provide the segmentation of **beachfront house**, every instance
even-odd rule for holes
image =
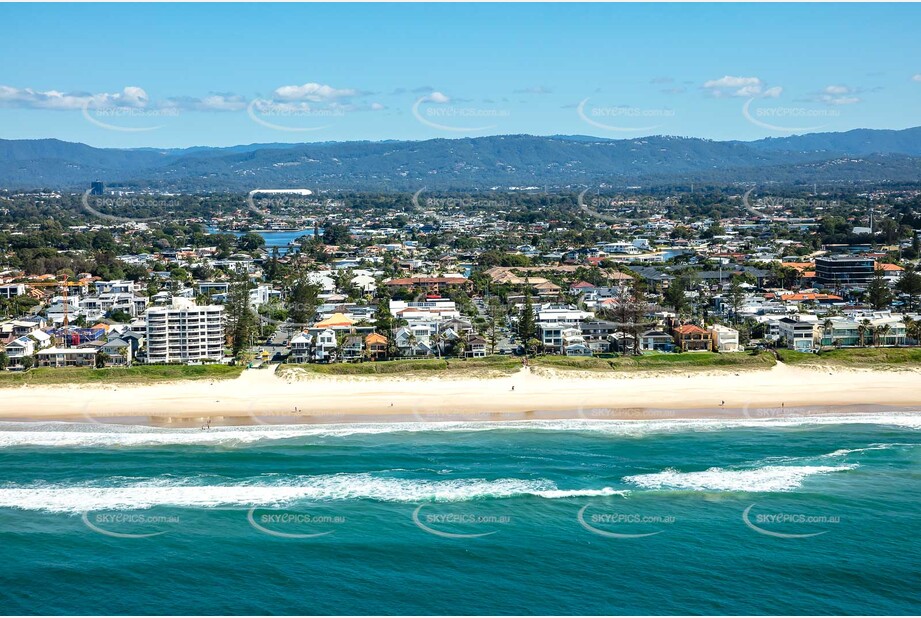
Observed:
[[[107,366],[130,366],[132,362],[133,347],[130,341],[119,337],[107,341],[97,348],[108,357]]]
[[[96,367],[97,348],[84,347],[76,348],[67,348],[51,347],[36,352],[35,357],[37,367]]]
[[[710,332],[694,324],[684,324],[673,328],[673,334],[676,345],[681,352],[698,351],[711,351],[712,347],[712,340]]]
[[[656,329],[652,329],[643,332],[640,336],[640,350],[646,352],[672,352],[675,347],[675,340],[665,331]]]
[[[343,341],[339,355],[339,359],[343,361],[350,362],[360,361],[363,359],[364,347],[364,340],[362,336],[358,335],[347,335]]]
[[[488,341],[480,335],[474,335],[467,340],[467,346],[465,352],[465,356],[469,358],[481,358],[487,356],[487,349]]]
[[[812,352],[815,347],[817,327],[817,323],[816,316],[812,315],[799,314],[792,317],[785,317],[777,321],[779,333],[779,339],[787,348],[802,352]]]
[[[710,331],[712,338],[712,350],[719,352],[737,352],[741,350],[739,335],[739,331],[728,326],[717,324],[710,327]]]
[[[378,333],[370,333],[365,339],[365,345],[370,359],[374,361],[385,360],[388,355],[388,338]]]
[[[290,354],[289,361],[293,363],[306,363],[310,361],[310,353],[312,346],[313,337],[311,335],[301,332],[290,340]]]

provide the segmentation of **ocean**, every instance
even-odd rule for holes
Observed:
[[[921,416],[885,413],[803,419],[648,421],[570,420],[224,427],[207,430],[65,423],[0,422],[0,608],[7,614],[921,614]]]

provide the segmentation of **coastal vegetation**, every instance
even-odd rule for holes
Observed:
[[[20,372],[0,372],[0,387],[30,385],[130,384],[140,384],[166,382],[182,380],[224,380],[238,378],[243,370],[243,365],[234,366],[215,364],[189,366],[185,365],[142,365],[130,367],[112,367],[101,369],[85,367],[51,368],[38,368]]]
[[[432,358],[382,361],[370,363],[288,364],[280,366],[277,372],[281,378],[303,371],[313,374],[337,376],[360,375],[410,375],[414,374],[461,375],[470,375],[470,377],[484,377],[488,375],[506,375],[512,373],[522,366],[520,360],[505,355],[497,355],[473,359],[442,359]]]
[[[530,361],[533,366],[546,367],[555,369],[608,372],[618,372],[652,370],[739,369],[765,369],[776,365],[776,359],[771,353],[763,351],[755,354],[745,352],[731,353],[710,353],[702,352],[649,354],[637,356],[619,356],[610,358],[590,357],[541,356]]]
[[[845,348],[824,350],[814,354],[782,349],[778,349],[777,353],[781,361],[787,364],[805,366],[833,366],[878,369],[916,367],[921,367],[921,348],[893,347],[883,348]]]

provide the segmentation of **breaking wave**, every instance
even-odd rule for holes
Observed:
[[[811,476],[851,470],[857,468],[856,464],[836,466],[767,466],[759,468],[743,470],[732,470],[715,467],[704,471],[692,472],[682,472],[670,468],[657,473],[626,476],[623,481],[643,488],[656,490],[667,489],[702,491],[753,492],[780,492],[789,491],[799,488],[805,479]]]
[[[0,508],[78,513],[90,511],[144,509],[159,506],[194,507],[268,506],[277,507],[295,504],[302,501],[374,500],[385,502],[415,503],[428,501],[453,502],[533,496],[548,499],[621,495],[628,492],[607,487],[596,489],[560,489],[550,480],[497,479],[421,480],[379,477],[368,474],[336,474],[332,475],[257,478],[238,481],[231,484],[203,484],[201,478],[181,479],[163,478],[141,481],[129,479],[109,478],[104,485],[97,482],[76,485],[44,484],[0,487]]]
[[[825,415],[755,419],[642,419],[634,420],[570,419],[510,421],[465,421],[386,423],[354,423],[311,425],[261,425],[238,427],[216,427],[209,430],[157,428],[145,426],[47,422],[38,423],[0,422],[0,448],[23,446],[71,447],[77,448],[134,447],[168,445],[243,445],[257,442],[403,433],[440,432],[528,431],[562,431],[595,433],[622,436],[642,436],[650,434],[696,431],[716,431],[758,427],[777,428],[858,424],[871,424],[921,430],[921,413],[880,413],[876,414]]]

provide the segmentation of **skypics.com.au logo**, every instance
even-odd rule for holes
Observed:
[[[411,107],[412,114],[422,124],[441,131],[454,132],[478,132],[490,130],[497,128],[497,123],[481,124],[485,122],[507,119],[510,115],[509,110],[495,108],[481,107],[464,104],[460,101],[452,102],[451,98],[440,92],[432,92],[431,94],[418,98]]]
[[[158,515],[136,511],[124,512],[102,512],[92,513],[87,511],[81,514],[81,519],[85,526],[96,533],[114,538],[127,539],[140,539],[161,536],[180,525],[181,521],[179,515]]]
[[[674,110],[661,108],[644,108],[623,105],[615,106],[587,106],[591,98],[585,98],[576,106],[576,112],[582,121],[594,127],[613,132],[646,132],[658,129],[667,121],[674,118],[676,114]]]
[[[92,194],[92,189],[85,191],[81,199],[81,203],[84,210],[94,216],[117,223],[144,223],[154,221],[163,217],[137,217],[111,214],[111,211],[126,213],[137,211],[173,209],[180,207],[179,201],[173,198],[167,198],[156,196],[101,196]],[[99,208],[103,208],[110,211],[105,213]]]
[[[428,534],[449,539],[471,539],[491,536],[497,534],[500,526],[509,525],[512,521],[511,517],[507,515],[473,511],[468,509],[462,510],[457,505],[429,504],[421,504],[413,512],[411,518],[416,527]]]

